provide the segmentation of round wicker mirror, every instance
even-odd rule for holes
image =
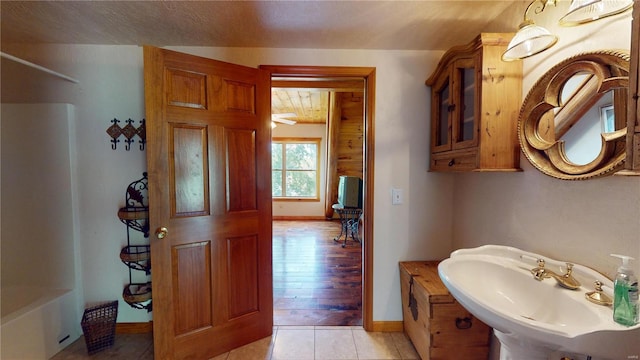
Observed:
[[[580,54],[567,59],[553,67],[540,78],[530,90],[522,105],[518,121],[518,135],[522,150],[527,158],[537,169],[550,176],[565,180],[583,180],[613,174],[624,166],[625,157],[626,117],[629,65],[629,52],[614,50],[606,50]]]

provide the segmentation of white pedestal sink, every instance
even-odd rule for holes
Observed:
[[[561,287],[551,278],[540,281],[535,280],[530,271],[537,266],[536,259],[545,259],[546,268],[558,273],[565,273],[566,263],[511,247],[492,245],[477,248],[457,250],[439,264],[439,275],[450,292],[468,311],[494,329],[494,333],[501,343],[500,360],[547,360],[550,354],[560,352],[583,355],[594,360],[640,359],[640,324],[629,328],[612,321],[612,307],[591,303],[585,298],[585,294],[594,290],[593,284],[597,280],[601,281],[606,291],[613,288],[612,281],[596,271],[577,263],[573,268],[573,275],[582,285],[576,291]]]

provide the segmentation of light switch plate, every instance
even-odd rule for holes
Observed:
[[[399,205],[403,203],[403,193],[402,189],[398,189],[394,188],[392,190],[392,204],[395,205]]]

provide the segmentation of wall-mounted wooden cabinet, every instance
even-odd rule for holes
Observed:
[[[509,33],[482,33],[468,44],[452,48],[444,54],[432,76],[425,83],[432,89],[431,116],[431,151],[430,170],[435,171],[519,171],[519,161],[520,155],[517,134],[517,123],[522,95],[522,62],[503,62],[501,56],[513,35]]]

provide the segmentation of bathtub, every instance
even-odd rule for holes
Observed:
[[[0,339],[1,343],[0,358],[4,360],[14,360],[49,359],[65,347],[80,337],[81,333],[77,312],[77,303],[75,291],[67,289],[47,289],[32,287],[3,287],[0,294],[1,318]]]

